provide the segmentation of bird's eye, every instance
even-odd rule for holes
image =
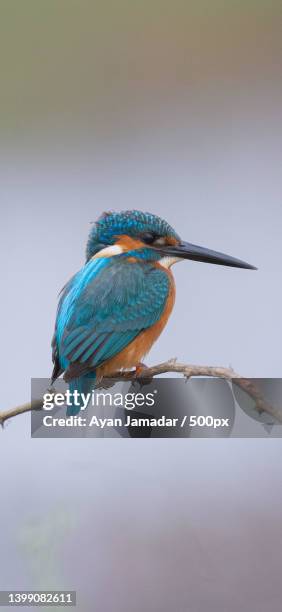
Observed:
[[[147,244],[153,244],[157,237],[157,235],[151,232],[144,232],[146,233],[142,234],[142,241]]]

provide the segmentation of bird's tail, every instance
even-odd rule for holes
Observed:
[[[77,378],[72,379],[69,384],[69,388],[71,392],[78,391],[79,395],[78,397],[78,401],[72,405],[67,406],[67,416],[76,416],[80,411],[82,407],[85,408],[85,401],[87,394],[91,393],[95,386],[95,382],[96,378],[95,373],[91,372]]]

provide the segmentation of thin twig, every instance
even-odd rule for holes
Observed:
[[[264,412],[272,416],[282,424],[282,410],[272,405],[265,399],[257,386],[249,379],[243,378],[231,368],[193,365],[179,363],[175,358],[154,366],[145,368],[137,377],[135,371],[117,372],[105,377],[108,381],[106,386],[111,386],[110,382],[124,381],[149,380],[161,374],[168,373],[175,373],[182,374],[187,380],[193,377],[213,377],[225,379],[231,381],[248,394],[255,401],[255,407],[259,414]],[[16,407],[12,409],[0,412],[0,425],[4,425],[7,420],[20,414],[35,410],[42,410],[42,399],[37,399]],[[101,382],[98,386],[102,387]]]

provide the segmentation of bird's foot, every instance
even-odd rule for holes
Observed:
[[[141,362],[136,365],[135,369],[134,378],[138,380],[139,380],[140,383],[144,384],[148,384],[152,381],[152,377],[147,375],[147,371],[150,369],[143,363]]]
[[[136,364],[134,376],[137,378],[143,378],[146,370],[148,369],[146,365],[144,363],[140,362],[137,365]]]

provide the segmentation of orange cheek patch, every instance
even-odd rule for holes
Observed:
[[[166,239],[166,244],[171,246],[175,246],[179,244],[179,240],[178,240],[175,238],[171,236],[167,236]]]
[[[124,235],[119,235],[121,236],[117,236],[117,240],[115,244],[121,247],[123,251],[124,252],[132,250],[135,250],[144,247],[144,245],[141,240],[131,238],[130,236]]]

